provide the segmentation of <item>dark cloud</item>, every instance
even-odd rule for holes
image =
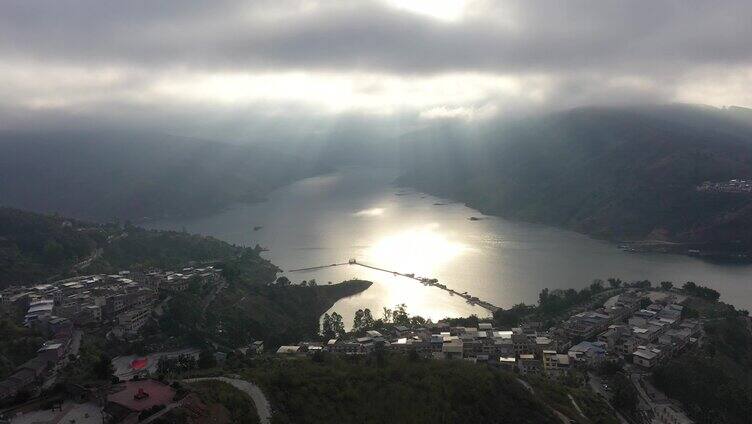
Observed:
[[[268,120],[266,111],[285,108],[301,115],[317,115],[309,108],[263,99],[239,106],[177,104],[150,91],[155,80],[194,74],[304,71],[311,74],[372,74],[404,79],[410,83],[436,75],[471,73],[516,78],[524,86],[508,99],[495,90],[462,104],[447,104],[448,111],[463,107],[511,109],[557,107],[606,102],[650,102],[697,98],[699,94],[687,95],[687,84],[718,71],[717,88],[712,92],[720,99],[735,98],[723,92],[724,78],[731,80],[728,92],[752,79],[752,24],[752,1],[649,0],[626,1],[608,0],[512,0],[508,1],[468,0],[465,16],[456,20],[441,20],[391,7],[387,1],[289,0],[228,1],[170,0],[155,1],[89,0],[7,0],[0,3],[0,88],[2,110],[8,126],[8,111],[42,104],[46,116],[54,107],[69,115],[86,116],[109,113],[109,119],[132,119],[143,123],[162,122],[161,115],[179,122],[186,117],[207,116],[228,127],[247,112]],[[109,84],[91,83],[108,71],[121,75]],[[77,70],[63,79],[39,70],[48,69]],[[40,85],[22,79],[25,74],[39,75]],[[527,98],[524,91],[541,92]]]
[[[465,20],[449,23],[399,11],[378,2],[320,2],[321,6],[305,8],[302,1],[252,2],[202,1],[40,1],[18,0],[0,4],[0,49],[3,55],[64,62],[113,63],[161,66],[192,66],[238,70],[292,68],[337,70],[362,69],[391,72],[430,73],[462,70],[500,72],[610,69],[614,71],[667,71],[676,67],[720,63],[750,63],[752,55],[747,43],[752,37],[752,1],[665,1],[521,1],[468,3],[485,12],[478,14],[469,13]]]

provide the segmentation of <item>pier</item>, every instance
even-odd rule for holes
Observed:
[[[347,262],[302,268],[289,270],[288,272],[298,272],[313,271],[327,268],[343,266],[358,266],[407,278],[423,283],[426,286],[430,286],[438,288],[447,292],[451,295],[456,295],[463,298],[469,303],[473,305],[477,305],[493,313],[501,308],[492,304],[466,292],[461,293],[448,287],[444,284],[440,284],[437,279],[433,278],[418,277],[413,273],[404,273],[377,267],[358,262],[354,259],[351,259]]]

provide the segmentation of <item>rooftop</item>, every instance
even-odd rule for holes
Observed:
[[[154,380],[143,380],[141,381],[129,381],[125,383],[121,390],[108,396],[108,401],[116,403],[134,411],[142,411],[153,407],[153,406],[171,403],[176,392],[169,386]]]

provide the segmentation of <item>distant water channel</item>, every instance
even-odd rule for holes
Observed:
[[[154,222],[149,227],[187,231],[213,236],[232,243],[252,246],[257,243],[269,250],[265,256],[284,270],[344,262],[350,258],[382,268],[434,278],[459,292],[467,292],[501,307],[509,307],[520,302],[535,303],[541,288],[578,288],[586,286],[595,278],[619,277],[626,280],[648,279],[654,282],[669,280],[681,283],[689,280],[708,285],[720,291],[723,300],[745,309],[752,307],[752,266],[719,265],[684,256],[652,253],[627,253],[610,244],[575,233],[548,227],[484,216],[479,212],[463,205],[392,185],[397,173],[393,170],[344,169],[332,174],[302,180],[273,192],[265,203],[240,205],[208,217]],[[294,281],[316,279],[319,285],[354,278],[372,280],[375,284],[364,293],[340,301],[332,307],[350,323],[357,308],[369,308],[379,317],[383,308],[405,303],[409,313],[436,320],[449,316],[488,315],[487,311],[439,289],[425,286],[414,280],[356,266],[344,266],[307,272],[286,272],[287,277]]]

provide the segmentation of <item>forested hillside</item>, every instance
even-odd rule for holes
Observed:
[[[268,280],[273,280],[276,273],[276,267],[261,257],[254,249],[232,245],[213,238],[180,232],[147,230],[133,226],[102,225],[8,208],[0,208],[0,288],[13,284],[27,285],[44,281],[51,278],[61,278],[78,274],[109,273],[125,269],[153,267],[167,269],[182,267],[190,261],[219,260],[232,278],[253,281],[261,276],[271,275]]]
[[[62,215],[103,222],[197,215],[213,212],[237,202],[259,201],[273,189],[305,176],[316,173],[317,169],[293,156],[257,146],[244,146],[150,134],[106,132],[63,132],[51,134],[0,134],[0,205],[42,212],[56,212]]]
[[[403,184],[463,201],[485,212],[511,218],[560,226],[604,238],[622,240],[665,240],[693,243],[711,243],[718,250],[752,246],[752,194],[698,192],[696,188],[701,182],[752,178],[752,129],[741,112],[689,106],[659,106],[638,108],[583,108],[495,127],[475,139],[445,133],[421,132],[407,138],[402,155],[405,161]]]

